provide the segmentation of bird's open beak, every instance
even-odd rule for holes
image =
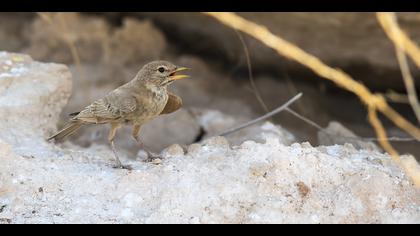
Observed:
[[[187,70],[189,70],[189,68],[184,67],[180,67],[178,68],[172,72],[169,76],[170,80],[173,81],[182,79],[190,77],[187,75],[177,75],[176,73]]]

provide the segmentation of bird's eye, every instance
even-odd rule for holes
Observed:
[[[158,71],[161,73],[165,72],[165,68],[164,67],[160,67],[159,66]]]

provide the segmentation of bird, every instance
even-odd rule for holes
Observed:
[[[122,125],[129,125],[133,128],[131,134],[135,141],[144,146],[139,139],[139,134],[142,126],[151,120],[161,115],[174,112],[181,108],[182,104],[182,99],[178,96],[168,91],[168,86],[175,81],[187,78],[190,76],[178,73],[190,69],[186,67],[180,67],[170,62],[162,60],[148,62],[143,66],[132,80],[110,92],[105,96],[93,102],[80,111],[70,114],[71,117],[64,127],[56,133],[48,138],[47,141],[60,141],[73,134],[83,126],[95,124],[109,124],[111,128],[108,135],[108,140],[114,155],[115,161],[114,168],[131,169],[131,166],[122,164],[115,148],[114,141],[117,131]],[[150,155],[150,151],[144,150]]]

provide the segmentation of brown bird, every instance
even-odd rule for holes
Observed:
[[[166,61],[154,61],[145,65],[138,73],[134,79],[112,91],[103,98],[95,101],[81,111],[69,115],[73,116],[63,129],[47,139],[49,140],[61,140],[74,133],[80,128],[85,125],[94,124],[110,124],[111,128],[108,136],[108,140],[114,153],[116,163],[113,168],[124,168],[129,169],[132,167],[122,165],[115,148],[114,139],[118,128],[125,124],[132,125],[132,137],[141,144],[138,138],[141,127],[147,122],[160,115],[171,113],[177,110],[182,106],[182,102],[181,98],[167,91],[167,86],[174,81],[190,77],[186,75],[179,75],[176,73],[189,69],[184,67],[178,67],[171,63]],[[149,155],[152,154],[146,150]]]

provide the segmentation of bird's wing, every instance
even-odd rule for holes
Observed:
[[[137,106],[136,98],[129,96],[120,96],[111,94],[106,97],[102,99],[97,100],[83,110],[77,115],[73,119],[82,121],[90,123],[105,123],[117,120],[123,117],[127,114],[136,110]]]
[[[182,107],[182,99],[176,95],[171,93],[168,93],[169,96],[168,99],[167,103],[164,108],[162,112],[161,111],[161,115],[164,114],[168,114],[174,112]]]

